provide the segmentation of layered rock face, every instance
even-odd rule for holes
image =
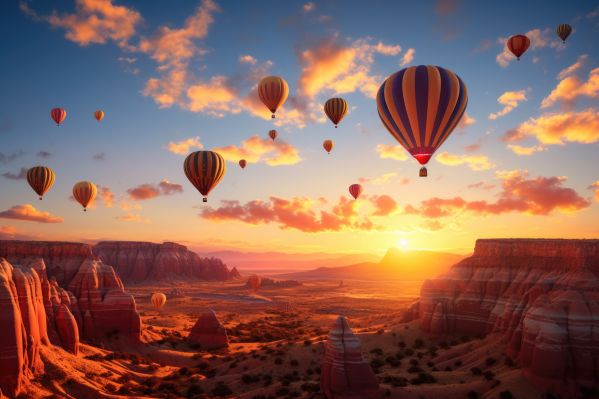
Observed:
[[[580,387],[599,387],[599,240],[557,240],[507,239],[503,240],[478,240],[473,256],[458,263],[445,275],[426,281],[421,288],[421,299],[415,307],[423,330],[436,334],[455,333],[471,335],[483,335],[493,332],[502,334],[507,344],[507,353],[518,361],[531,381],[544,388],[561,392],[577,392]]]
[[[321,389],[328,399],[364,399],[377,398],[381,396],[377,379],[371,367],[362,355],[360,342],[357,336],[353,333],[346,320],[343,316],[339,316],[332,328],[325,346],[325,355],[321,369]]]
[[[259,287],[257,288],[286,288],[295,287],[303,285],[302,283],[296,280],[277,280],[270,278],[260,278]],[[246,283],[246,287],[254,289],[254,284],[249,278]]]
[[[148,279],[157,280],[168,278],[196,278],[204,280],[228,280],[240,277],[236,269],[229,271],[227,267],[219,258],[202,258],[182,245],[169,242],[158,244],[146,242],[120,242],[110,241],[97,243],[92,252],[105,263],[113,266],[124,281],[139,281]]]
[[[227,334],[225,329],[216,316],[213,310],[210,310],[200,315],[200,316],[189,334],[188,341],[191,343],[200,345],[202,349],[206,349],[208,350],[228,347],[229,343]]]

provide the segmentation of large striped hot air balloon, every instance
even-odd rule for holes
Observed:
[[[51,168],[44,166],[37,166],[30,168],[27,172],[27,180],[29,184],[35,192],[39,195],[39,199],[42,200],[44,194],[50,190],[53,185],[55,181],[55,174]]]
[[[85,212],[90,203],[92,203],[95,198],[97,194],[97,188],[95,184],[91,182],[87,181],[80,181],[74,185],[72,192],[74,197],[83,207]]]
[[[273,129],[268,132],[269,137],[274,141],[277,137],[278,136],[278,132],[277,131]]]
[[[153,306],[158,309],[162,307],[163,307],[166,302],[167,299],[165,294],[161,293],[155,293],[151,296],[150,300]]]
[[[361,194],[363,190],[362,186],[359,184],[353,184],[349,186],[349,192],[352,196],[354,199],[358,199],[358,198]]]
[[[334,145],[333,141],[329,139],[323,141],[323,147],[328,154],[330,154],[331,150],[333,149]]]
[[[324,106],[324,110],[329,119],[332,121],[336,128],[346,114],[348,110],[348,104],[344,99],[340,98],[332,98],[327,100]]]
[[[94,115],[95,119],[99,122],[103,119],[105,114],[104,113],[102,110],[96,110],[94,113]]]
[[[212,189],[217,185],[224,176],[226,171],[226,166],[224,158],[218,153],[211,151],[197,151],[188,155],[184,162],[184,170],[185,174],[189,180],[194,186],[203,196],[203,202],[207,202],[207,196]]]
[[[246,169],[245,168],[247,164],[247,161],[245,159],[241,159],[240,161],[239,159],[239,164],[242,169]]]
[[[58,127],[65,119],[67,114],[65,109],[61,108],[53,108],[50,113],[51,117]]]
[[[568,24],[559,24],[556,30],[557,35],[559,36],[563,43],[565,43],[566,39],[568,38],[572,31],[572,27]]]
[[[519,34],[520,35],[515,35],[509,38],[506,43],[507,47],[513,55],[517,57],[518,61],[522,55],[526,52],[530,45],[530,40],[527,36]]]
[[[444,68],[436,66],[414,66],[399,71],[388,77],[381,86],[377,94],[377,105],[380,118],[384,125],[391,134],[421,165],[426,165],[434,153],[449,136],[457,125],[465,111],[468,100],[467,89],[462,80],[454,73]]]
[[[258,94],[260,99],[263,103],[272,113],[272,118],[275,118],[275,114],[278,108],[283,105],[287,98],[289,93],[288,83],[283,78],[276,76],[268,76],[260,80],[258,87]]]

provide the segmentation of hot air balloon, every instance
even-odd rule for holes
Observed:
[[[93,200],[94,200],[97,194],[97,189],[96,185],[91,182],[87,181],[80,181],[74,185],[73,190],[73,196],[83,207],[85,212],[87,207]]]
[[[246,169],[245,168],[247,164],[247,161],[245,159],[241,159],[240,161],[239,159],[239,164],[242,169]]]
[[[197,151],[188,155],[184,162],[184,170],[185,174],[189,180],[194,186],[203,196],[203,202],[207,202],[207,196],[212,189],[217,185],[224,176],[226,171],[226,166],[224,158],[218,153],[211,151]]]
[[[58,127],[65,119],[66,117],[66,110],[62,108],[53,108],[50,113],[51,117]]]
[[[328,139],[323,142],[323,147],[329,155],[334,146],[334,144],[332,140],[331,140]]]
[[[167,299],[165,294],[161,293],[153,293],[150,300],[154,307],[158,309],[163,307],[166,302]]]
[[[565,43],[566,39],[568,38],[572,31],[572,27],[568,24],[559,24],[556,30],[557,35],[561,38],[563,43]]]
[[[259,97],[262,102],[272,113],[272,118],[275,118],[275,114],[277,110],[286,100],[288,96],[289,90],[287,82],[283,78],[276,76],[269,76],[262,79],[261,80],[258,85],[258,91]]]
[[[332,121],[336,128],[346,114],[348,110],[348,104],[344,99],[340,98],[332,98],[327,100],[324,106],[324,110],[329,119]]]
[[[43,166],[37,166],[30,168],[27,172],[27,180],[29,184],[35,192],[39,195],[39,199],[42,200],[44,194],[50,190],[53,185],[55,181],[55,174],[51,168]]]
[[[95,119],[99,122],[103,119],[104,115],[104,112],[101,110],[96,110],[94,113],[94,115]]]
[[[349,192],[352,196],[354,199],[358,199],[363,190],[362,186],[359,184],[353,184],[349,186]]]
[[[524,35],[519,35],[512,36],[508,39],[506,44],[511,53],[517,57],[518,61],[522,55],[526,52],[530,45],[530,41],[528,37]]]
[[[277,131],[273,129],[268,132],[269,137],[274,141],[277,137],[278,136],[278,132]]]
[[[261,285],[261,279],[260,277],[256,275],[253,275],[249,277],[246,284],[252,291],[256,292]]]
[[[466,86],[456,74],[444,68],[436,66],[415,66],[398,71],[386,79],[379,89],[377,96],[377,105],[379,116],[385,127],[398,142],[424,167],[434,153],[449,136],[456,126],[465,111],[468,99]]]

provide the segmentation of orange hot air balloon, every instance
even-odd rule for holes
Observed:
[[[53,108],[50,113],[51,117],[58,127],[65,119],[67,114],[65,109],[61,108]]]
[[[349,191],[353,198],[356,199],[360,196],[363,190],[362,186],[359,184],[353,184],[349,186]]]
[[[44,194],[50,190],[53,185],[55,181],[55,174],[51,168],[43,166],[37,166],[30,168],[27,172],[27,180],[29,184],[35,192],[39,195],[39,199],[42,200]]]
[[[341,121],[348,112],[348,105],[345,99],[339,98],[332,98],[327,100],[324,106],[324,110],[329,119],[332,121],[336,128]]]
[[[556,30],[557,35],[559,36],[563,43],[565,43],[566,39],[568,38],[572,31],[572,27],[568,24],[559,24]]]
[[[513,36],[508,39],[506,44],[511,53],[517,57],[518,61],[522,55],[526,52],[530,45],[530,40],[527,36],[519,34]]]
[[[239,164],[242,169],[246,169],[245,168],[247,164],[247,161],[245,159],[241,159],[240,161],[239,159]]]
[[[332,140],[331,140],[328,139],[323,142],[323,147],[329,155],[334,146],[334,144]]]
[[[104,113],[102,110],[96,110],[94,113],[94,115],[95,119],[99,122],[103,119],[105,114]]]
[[[257,88],[259,97],[262,102],[272,113],[272,118],[275,118],[275,114],[278,108],[283,105],[287,98],[289,93],[288,83],[283,78],[276,76],[269,76],[262,79],[259,83]]]
[[[277,131],[273,129],[268,132],[269,137],[274,141],[278,136],[278,132]]]
[[[184,162],[184,172],[188,179],[203,196],[203,202],[207,202],[207,196],[212,189],[221,181],[225,174],[226,170],[226,164],[224,158],[218,153],[211,151],[197,151],[188,155]]]
[[[166,302],[167,299],[165,294],[161,293],[153,293],[150,300],[154,307],[158,309],[163,307]]]
[[[261,279],[260,277],[256,275],[253,275],[248,278],[246,285],[250,288],[255,292],[256,291],[260,288],[261,284]]]
[[[74,185],[73,190],[73,196],[83,207],[85,212],[88,205],[93,202],[97,194],[97,189],[96,185],[91,182],[87,181],[80,181]]]

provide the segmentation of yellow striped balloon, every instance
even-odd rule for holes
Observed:
[[[167,299],[165,294],[161,293],[154,293],[151,297],[151,302],[155,308],[159,309],[159,308],[163,307],[166,302]]]
[[[99,122],[103,119],[104,115],[104,112],[101,110],[96,110],[94,113],[94,115],[95,119]]]
[[[50,190],[53,185],[55,181],[55,174],[51,168],[44,166],[37,166],[29,169],[27,173],[27,180],[29,184],[35,192],[39,195],[39,199],[42,200],[44,194]]]
[[[207,196],[212,189],[221,181],[225,174],[226,170],[226,164],[224,158],[218,153],[211,151],[197,151],[188,155],[184,162],[184,171],[186,176],[194,186],[203,196],[203,202],[207,202]]]
[[[283,78],[276,76],[269,76],[262,79],[261,80],[258,86],[258,94],[261,101],[272,113],[272,118],[275,118],[275,114],[278,108],[283,105],[287,98],[289,93],[288,83]]]
[[[96,185],[91,182],[87,181],[80,181],[73,186],[73,196],[83,207],[85,212],[89,204],[93,202],[97,194],[97,189]]]
[[[556,30],[557,35],[559,36],[563,43],[565,43],[566,39],[568,38],[572,31],[572,27],[568,24],[559,24]]]
[[[324,110],[329,119],[332,121],[336,128],[341,121],[348,112],[348,105],[345,99],[339,98],[332,98],[327,100],[324,106]]]

